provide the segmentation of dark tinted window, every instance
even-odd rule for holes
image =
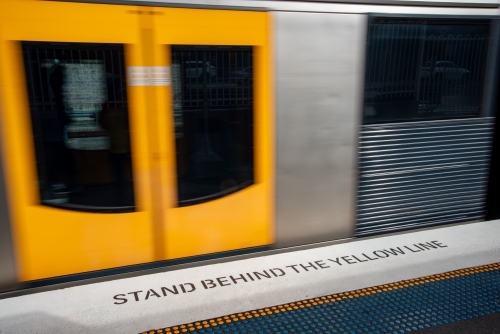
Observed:
[[[366,67],[364,118],[364,124],[384,122],[475,117],[479,116],[481,110],[490,28],[489,22],[475,20],[430,20],[387,18],[372,19],[369,25]]]
[[[42,204],[64,207],[71,209],[97,211],[133,211],[134,204],[125,77],[124,72],[124,55],[122,46],[107,45],[38,43],[23,43],[23,50],[35,146],[40,194]]]
[[[226,195],[253,183],[254,178],[253,163],[253,90],[252,49],[241,47],[235,48],[213,47],[204,48],[198,47],[172,47],[172,68],[177,159],[178,195],[179,205],[195,204]]]

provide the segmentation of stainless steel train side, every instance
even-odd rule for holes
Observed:
[[[367,15],[350,14],[285,12],[275,12],[275,17],[277,120],[277,207],[276,212],[277,234],[277,247],[339,239],[354,236],[356,198],[358,130],[363,96],[364,50]]]
[[[365,14],[347,13],[316,13],[275,11],[277,101],[277,246],[285,246],[398,231],[442,224],[485,220],[485,202],[493,133],[496,82],[493,77],[497,70],[498,55],[496,10],[483,9],[480,15],[464,15],[464,8],[432,8],[434,16],[428,14],[430,7],[377,7],[378,13]],[[428,85],[434,85],[420,75],[420,67],[429,57],[454,58],[477,65],[476,80],[461,84],[455,80],[448,80],[429,94]],[[402,115],[415,108],[415,114],[407,119],[389,118],[372,121],[368,116],[373,90],[388,101],[377,105],[380,116],[389,104]],[[482,19],[486,20],[484,35],[437,35],[429,35],[432,29],[446,29],[461,24],[464,32]],[[375,37],[382,40],[385,56],[376,60],[370,45],[378,42],[368,39],[366,30],[378,28],[386,35]],[[428,33],[417,36],[418,42],[405,35],[417,30],[411,22],[425,22],[429,23]],[[431,54],[436,43],[453,46],[455,54]],[[424,109],[435,90],[439,91],[439,106],[430,111]],[[423,49],[420,55],[416,52],[412,61],[397,53],[404,48],[411,54],[414,47]],[[383,77],[378,82],[365,72],[369,65]],[[390,72],[396,71],[398,65],[405,76],[389,80]],[[412,95],[411,106],[398,102],[399,98]],[[376,17],[386,24],[370,23]],[[467,115],[465,110],[474,110],[475,114]],[[409,82],[412,87],[402,87]]]

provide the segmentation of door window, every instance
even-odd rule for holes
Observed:
[[[38,185],[42,204],[87,211],[133,211],[134,204],[129,129],[124,64],[124,53],[122,45],[95,45],[76,43],[41,43],[23,42],[22,47],[24,57],[38,173]]]
[[[395,18],[373,18],[369,25],[365,83],[364,124],[437,119],[451,119],[473,117],[478,117],[481,113],[488,49],[490,41],[490,22],[482,20],[458,20]]]
[[[172,69],[177,162],[178,200],[180,206],[199,203],[223,196],[254,183],[253,118],[253,90],[252,47],[188,47],[174,46],[172,50]]]

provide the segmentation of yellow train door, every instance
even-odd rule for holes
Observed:
[[[150,151],[147,139],[147,106],[143,87],[127,85],[125,78],[126,67],[142,64],[142,45],[140,23],[135,7],[37,1],[1,1],[0,6],[0,73],[2,110],[1,121],[9,199],[12,210],[13,231],[20,280],[31,280],[154,261],[154,235],[153,230]]]
[[[270,68],[270,14],[265,12],[168,8],[155,8],[148,16],[154,48],[147,61],[153,65],[170,67],[172,85],[158,88],[155,93],[157,101],[159,155],[162,159],[164,202],[160,209],[163,219],[161,230],[165,248],[162,255],[169,259],[273,244],[274,234],[274,191],[273,187],[274,159],[274,136]]]
[[[179,9],[33,1],[7,1],[0,2],[0,55],[1,133],[19,276],[20,280],[32,280],[175,258],[272,244],[273,198],[272,175],[273,161],[269,55],[269,19],[266,13]],[[210,94],[223,94],[225,98],[212,98]],[[213,109],[215,99],[222,107]]]

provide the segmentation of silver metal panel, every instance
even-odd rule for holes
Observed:
[[[15,266],[15,262],[12,244],[12,237],[10,227],[10,223],[9,214],[3,168],[3,162],[4,158],[0,147],[0,291],[8,289],[14,286],[17,282],[17,275]],[[1,111],[1,105],[0,107],[0,113]]]
[[[486,191],[494,123],[494,117],[469,119],[391,124],[367,125],[362,127],[360,149],[360,175],[358,199],[357,236],[439,224],[479,220],[484,218]]]
[[[362,94],[365,35],[367,21],[366,16],[334,14],[281,12],[274,14],[276,50],[277,144],[277,228],[276,241],[278,247],[350,237],[354,231],[354,224],[356,181],[357,140]]]

